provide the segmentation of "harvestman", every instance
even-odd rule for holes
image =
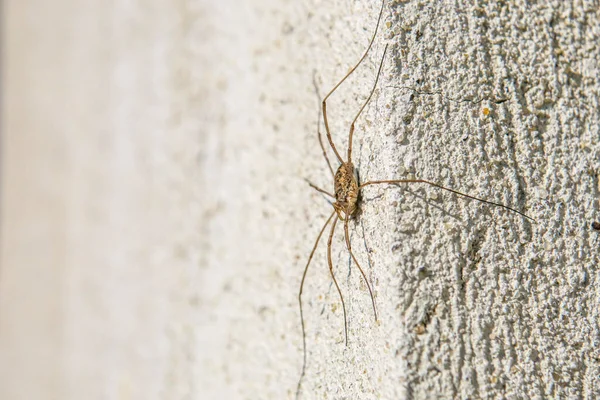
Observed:
[[[347,161],[344,161],[333,142],[327,118],[326,101],[337,89],[356,69],[363,62],[372,46],[382,17],[385,1],[383,0],[379,14],[375,30],[367,48],[361,58],[349,71],[329,92],[322,100],[322,113],[328,142],[340,165],[334,175],[331,164],[322,141],[320,129],[317,130],[319,140],[325,159],[334,178],[334,194],[318,187],[309,182],[310,186],[319,192],[334,199],[332,212],[321,229],[315,241],[303,273],[298,296],[301,320],[303,343],[303,363],[301,375],[297,387],[296,395],[298,399],[302,382],[306,369],[306,337],[302,303],[302,292],[308,268],[322,236],[326,228],[333,219],[327,243],[327,260],[331,276],[341,300],[344,318],[344,330],[346,347],[348,342],[347,321],[346,309],[342,293],[333,272],[333,267],[331,255],[331,245],[338,219],[344,222],[345,243],[352,259],[358,268],[366,284],[371,298],[375,321],[377,321],[377,313],[372,290],[368,280],[360,264],[353,253],[348,230],[348,221],[355,216],[358,209],[357,204],[360,190],[368,186],[382,184],[422,183],[442,189],[467,198],[506,209],[534,221],[532,218],[517,210],[502,204],[493,202],[472,196],[440,185],[433,182],[421,179],[386,180],[368,181],[359,185],[356,175],[356,171],[352,161],[352,142],[355,125],[357,120],[373,96],[380,76],[388,46],[386,45],[373,86],[366,100],[351,123],[348,142]]]

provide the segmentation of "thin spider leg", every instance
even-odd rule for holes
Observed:
[[[313,184],[309,181],[306,178],[305,180],[311,187],[319,192],[320,192],[331,197],[335,199],[335,196],[332,194],[323,189],[320,188]]]
[[[373,309],[374,313],[375,321],[377,321],[377,314],[375,306],[374,298],[371,287],[365,274],[354,254],[351,247],[351,243],[348,230],[348,218],[344,222],[345,238],[347,247],[349,252],[351,256],[358,268],[368,288],[372,302]]]
[[[333,222],[327,244],[328,244],[327,255],[329,268],[331,275],[340,297],[343,309],[344,320],[345,343],[347,347],[348,341],[347,324],[347,320],[345,304],[344,302],[342,293],[333,272],[333,266],[331,256],[331,245],[336,226],[338,219],[336,218]]]
[[[493,202],[469,195],[440,185],[426,180],[418,179],[408,179],[406,180],[391,180],[371,181],[364,183],[360,185],[359,190],[365,187],[370,185],[381,184],[388,184],[411,183],[423,183],[445,190],[464,197],[479,201],[483,203],[489,204],[495,206],[501,207],[516,213],[536,223],[535,219],[515,209],[500,203]]]
[[[318,244],[327,226],[336,213],[335,214],[335,210],[329,217],[321,229],[316,239],[308,259],[307,263],[305,267],[300,286],[298,298],[300,311],[302,331],[303,347],[303,364],[302,368],[301,375],[298,382],[296,394],[296,398],[299,398],[299,394],[302,380],[305,374],[307,357],[306,350],[306,341],[305,326],[303,317],[302,298],[303,287],[309,266],[315,252],[318,246]]]
[[[325,158],[328,165],[328,167],[333,177],[335,174],[329,159],[326,152],[322,139],[322,135],[319,126],[318,131],[318,137],[320,146],[322,150],[322,153]],[[319,115],[320,117],[320,112]]]
[[[362,106],[352,122],[350,127],[348,147],[348,162],[351,162],[352,147],[352,143],[353,133],[355,128],[355,124],[357,120],[367,105],[370,101],[375,91],[382,69],[388,47],[388,45],[386,44],[382,58],[380,64],[376,77],[375,81],[368,97]]]
[[[332,139],[327,117],[326,106],[326,101],[335,91],[356,69],[363,61],[368,53],[372,46],[378,30],[382,16],[385,3],[385,0],[382,0],[382,3],[376,26],[375,30],[367,48],[362,56],[358,62],[350,70],[330,91],[325,97],[322,102],[322,108],[325,127],[328,141],[340,163],[344,163],[334,144]]]
[[[317,133],[318,139],[320,146],[322,150],[322,153],[327,163],[332,176],[335,176],[334,171],[331,164],[324,145],[322,138],[322,134],[320,130],[321,116],[321,112],[320,108],[318,112]],[[321,98],[315,76],[316,71],[313,71],[313,85],[318,99]]]

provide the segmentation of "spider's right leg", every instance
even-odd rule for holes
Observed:
[[[296,394],[296,398],[299,398],[299,394],[302,380],[305,374],[307,357],[306,348],[306,341],[305,326],[303,317],[302,298],[303,287],[309,266],[315,252],[318,246],[318,244],[327,226],[336,213],[335,210],[329,217],[321,229],[314,244],[305,267],[302,278],[300,286],[298,298],[300,311],[302,331],[303,347],[303,364],[302,368],[301,375],[298,382]]]

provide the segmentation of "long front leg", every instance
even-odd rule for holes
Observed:
[[[334,144],[332,139],[327,116],[327,108],[326,104],[327,100],[337,89],[358,67],[364,60],[372,46],[378,30],[381,20],[385,3],[385,0],[382,0],[382,3],[375,30],[367,48],[362,56],[359,60],[350,70],[330,91],[325,97],[322,102],[322,107],[324,123],[326,131],[327,138],[331,147],[333,150],[339,162],[343,164],[344,162],[341,157]],[[348,162],[352,161],[349,158]],[[351,153],[351,150],[348,151]]]
[[[450,188],[445,187],[436,183],[430,181],[419,179],[407,179],[403,180],[388,180],[370,181],[363,184],[359,186],[359,190],[363,188],[371,185],[382,184],[390,184],[413,183],[423,183],[448,191],[458,195],[488,204],[495,206],[501,207],[516,213],[534,222],[535,222],[535,219],[515,209],[500,203],[493,202],[466,194]]]
[[[385,45],[384,52],[380,64],[376,77],[375,81],[369,94],[367,98],[353,120],[351,124],[349,132],[348,147],[348,162],[352,162],[352,149],[353,135],[355,128],[355,124],[361,114],[367,105],[370,101],[373,95],[377,85],[382,69],[385,57],[387,51],[388,45]]]
[[[321,129],[320,131],[321,113],[322,112],[319,108],[317,126],[317,134],[319,143],[322,150],[322,153],[327,163],[332,176],[336,175],[335,174],[324,146],[322,138]],[[320,100],[321,98],[315,75],[316,71],[313,71],[313,84],[317,98]]]

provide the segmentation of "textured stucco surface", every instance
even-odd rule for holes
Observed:
[[[360,56],[372,34],[380,2],[363,0],[147,1],[90,3],[62,0],[57,2],[9,1],[4,5],[0,301],[0,399],[293,399],[303,359],[297,296],[302,270],[315,238],[332,207],[306,185],[304,177],[327,190],[333,185],[316,138],[318,103],[313,77],[322,96]],[[327,107],[336,145],[345,150],[348,125],[371,87],[385,43],[390,45],[378,90],[356,126],[354,158],[362,180],[419,177],[520,209],[538,221],[534,224],[517,215],[421,185],[364,190],[360,217],[351,227],[353,246],[375,291],[379,322],[374,322],[367,289],[349,260],[340,229],[331,252],[349,315],[349,345],[344,347],[342,310],[326,264],[324,238],[309,270],[304,296],[309,361],[300,396],[305,399],[554,398],[595,398],[600,396],[600,233],[590,227],[600,216],[600,16],[597,2],[387,2],[383,26],[365,63],[333,97]]]

